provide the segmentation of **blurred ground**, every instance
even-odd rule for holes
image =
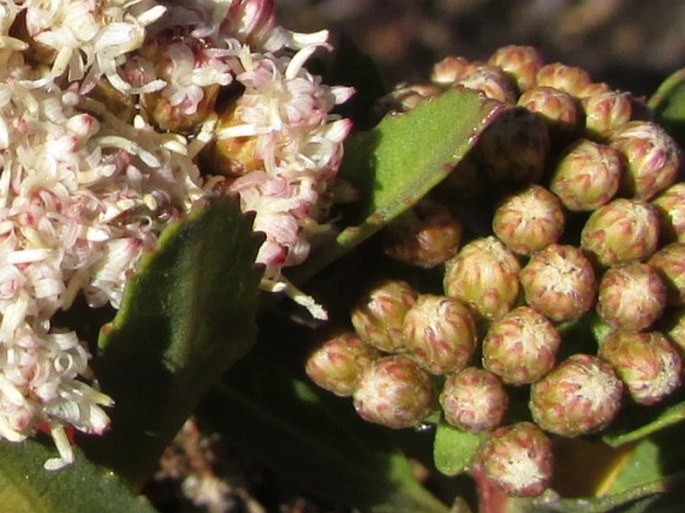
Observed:
[[[425,78],[432,63],[447,55],[457,55],[472,59],[485,59],[494,49],[507,44],[526,44],[538,47],[549,62],[558,61],[583,67],[588,70],[596,81],[605,81],[614,87],[644,95],[650,94],[671,71],[685,66],[685,2],[670,0],[589,0],[583,1],[553,0],[276,0],[280,24],[292,30],[310,31],[325,28],[342,31],[350,37],[377,62],[389,83],[416,78]]]

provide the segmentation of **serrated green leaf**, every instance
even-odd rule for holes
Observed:
[[[501,109],[501,104],[487,100],[473,90],[461,89],[449,91],[401,115],[386,117],[372,130],[355,135],[347,140],[340,176],[351,183],[360,194],[359,200],[353,204],[354,218],[348,220],[350,225],[343,229],[334,242],[321,248],[293,273],[293,280],[302,282],[361,243],[415,203],[442,180],[474,145],[478,136]]]
[[[654,110],[657,121],[665,127],[681,146],[685,146],[685,69],[675,72],[665,80],[648,102],[648,106]]]
[[[313,385],[303,372],[301,337],[288,326],[273,327],[273,318],[262,322],[279,335],[270,344],[271,336],[259,341],[250,354],[229,371],[220,385],[215,386],[202,403],[198,415],[209,427],[222,433],[237,446],[307,492],[334,501],[367,511],[395,513],[446,513],[448,509],[414,479],[408,460],[391,439],[392,435],[387,429],[365,423],[355,415],[349,398],[341,399]]]
[[[19,444],[0,442],[0,512],[5,513],[153,513],[157,512],[145,499],[135,496],[125,484],[109,470],[90,463],[83,453],[76,449],[76,462],[60,471],[50,472],[43,469],[43,463],[49,458],[54,457],[54,449],[43,445],[36,441],[30,440]]]
[[[434,462],[437,469],[444,474],[450,476],[454,476],[466,471],[482,439],[480,434],[465,432],[451,426],[444,422],[440,422],[437,427],[434,443]]]
[[[103,391],[112,396],[117,404],[111,411],[112,427],[110,432],[96,440],[88,439],[83,442],[93,460],[112,468],[135,486],[140,486],[154,469],[161,453],[212,383],[233,363],[245,354],[255,340],[258,287],[261,276],[254,263],[260,240],[252,235],[251,220],[242,215],[232,200],[224,198],[213,200],[193,210],[185,221],[168,226],[161,235],[156,250],[144,258],[139,271],[128,281],[121,307],[113,322],[102,329],[99,341],[100,348],[94,366]]]

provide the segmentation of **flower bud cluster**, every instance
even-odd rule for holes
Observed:
[[[572,438],[601,431],[611,424],[627,401],[649,406],[662,400],[680,387],[685,338],[685,188],[678,182],[682,159],[678,145],[660,126],[649,120],[646,108],[630,94],[593,81],[585,70],[557,63],[546,64],[538,52],[530,47],[510,46],[499,49],[484,64],[450,56],[434,66],[430,84],[441,88],[468,87],[506,107],[481,135],[473,150],[429,197],[443,203],[446,211],[459,211],[461,222],[456,250],[439,251],[444,268],[442,297],[415,292],[415,303],[403,310],[402,337],[393,350],[432,377],[442,417],[458,430],[487,432],[474,464],[490,480],[511,495],[538,495],[548,484],[551,471],[551,449],[547,434]],[[514,388],[523,389],[531,421],[507,425],[507,407]],[[602,328],[586,335],[597,340],[569,340],[567,326],[601,322]],[[398,252],[386,251],[388,256],[419,266]]]

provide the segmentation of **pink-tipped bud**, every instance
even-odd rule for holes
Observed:
[[[648,200],[667,188],[674,183],[677,179],[681,164],[681,156],[677,144],[661,127],[654,123],[642,121],[631,121],[614,130],[610,136],[610,144],[622,154],[625,160],[626,168],[622,187],[625,194],[642,200]]]
[[[667,189],[651,202],[657,209],[662,221],[662,236],[669,242],[685,242],[685,182],[680,182],[673,185]]]
[[[549,155],[550,143],[548,128],[543,120],[523,107],[513,107],[503,111],[483,132],[475,148],[478,157],[487,175],[493,184],[504,189],[539,182],[543,176]]]
[[[626,123],[631,119],[633,112],[633,101],[631,93],[616,91],[609,91],[593,95],[583,98],[582,102],[585,113],[585,127],[588,134],[597,137],[607,137],[618,127]]]
[[[648,261],[650,265],[657,269],[667,288],[667,303],[670,305],[681,305],[685,304],[685,243],[671,243],[657,251]]]
[[[666,295],[667,289],[656,268],[644,263],[632,263],[608,269],[604,274],[599,284],[597,311],[601,319],[613,328],[619,330],[641,331],[652,325],[662,314],[666,305]]]
[[[568,437],[595,432],[605,428],[615,417],[620,410],[623,386],[610,365],[591,355],[576,354],[564,361],[541,380],[531,386],[529,407],[534,420],[543,430]]]
[[[535,87],[524,92],[519,98],[517,103],[544,119],[548,126],[552,140],[566,140],[578,132],[580,128],[582,116],[577,100],[566,92],[548,87]]]
[[[452,85],[465,76],[477,65],[462,57],[447,57],[434,65],[431,75],[431,81],[439,85],[448,86]]]
[[[650,257],[656,249],[659,240],[660,222],[656,209],[650,204],[637,200],[618,198],[605,205],[592,213],[581,232],[581,246],[595,257],[601,265],[608,266],[637,261],[643,261]]]
[[[563,233],[565,218],[560,200],[552,193],[543,187],[536,185],[532,185],[509,196],[504,199],[495,212],[492,223],[493,230],[496,236],[503,242],[515,253],[522,255],[531,255],[558,241]]]
[[[618,376],[622,380],[631,396],[638,403],[648,405],[658,402],[669,395],[680,386],[681,378],[681,360],[677,351],[670,343],[663,334],[656,332],[643,333],[633,332],[615,332],[610,334],[602,340],[599,350],[599,357],[611,364]]]
[[[543,86],[550,87],[564,91],[575,97],[579,97],[592,82],[589,74],[584,70],[578,67],[570,66],[559,63],[552,63],[543,66],[538,72],[536,76],[536,86]]]
[[[446,295],[459,299],[467,304],[484,319],[496,319],[507,313],[512,307],[518,295],[519,289],[518,273],[520,269],[520,264],[512,252],[500,241],[494,237],[478,238],[464,246],[458,254],[446,262],[446,269],[444,279],[444,288]]]
[[[384,252],[390,257],[413,266],[431,268],[441,264],[457,253],[461,241],[462,229],[462,224],[446,206],[433,201],[423,200],[392,222],[383,232],[383,242]]]
[[[623,168],[621,158],[617,151],[607,146],[582,138],[563,154],[553,172],[549,189],[558,196],[566,208],[573,211],[592,211],[604,205],[614,198],[619,189]]]
[[[404,317],[416,300],[418,294],[408,283],[401,280],[384,280],[375,284],[359,297],[352,309],[351,320],[355,330],[362,340],[374,347],[386,352],[394,352],[404,349],[405,345],[403,334]]]
[[[539,427],[529,422],[521,422],[516,424],[501,427],[493,431],[480,446],[478,453],[478,460],[487,479],[510,496],[536,496],[542,493],[547,487],[552,477],[553,463],[552,443]]]
[[[508,405],[508,396],[500,380],[493,374],[485,370],[474,367],[469,367],[456,374],[450,375],[446,380],[439,398],[446,422],[453,426],[465,431],[478,432],[493,429],[501,424]]]
[[[508,45],[495,50],[488,60],[488,64],[500,67],[504,71],[516,82],[519,91],[523,92],[533,87],[538,72],[542,67],[544,63],[542,55],[536,48],[529,46]]]
[[[376,351],[365,343],[354,333],[343,333],[327,340],[310,354],[306,361],[306,372],[312,381],[321,387],[330,391],[339,396],[350,396],[355,389],[361,372],[369,366],[377,356]]]
[[[403,335],[407,347],[421,366],[433,374],[437,375],[458,371],[465,367],[476,348],[477,336],[475,321],[472,311],[460,301],[449,297],[425,294],[420,295],[412,307],[408,310],[404,319]]]
[[[433,410],[433,392],[431,377],[414,362],[405,356],[396,355],[380,358],[362,372],[353,396],[353,401],[356,411],[364,420],[395,429],[414,427],[420,424]]]
[[[495,100],[508,105],[512,105],[516,103],[517,91],[515,86],[507,74],[498,67],[486,65],[476,67],[454,84],[481,92],[487,98]]]
[[[554,244],[533,255],[529,261],[519,274],[519,278],[528,304],[554,321],[569,321],[578,319],[590,309],[594,301],[597,286],[595,274],[591,263],[580,249],[572,246]]]
[[[483,367],[497,375],[507,384],[520,385],[532,383],[539,380],[553,368],[561,341],[560,334],[551,322],[544,316],[532,308],[524,306],[516,308],[500,319],[492,323],[483,341]]]

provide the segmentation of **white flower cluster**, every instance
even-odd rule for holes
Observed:
[[[239,195],[243,211],[256,211],[255,228],[267,234],[257,261],[266,265],[265,288],[285,290],[307,304],[281,274],[281,268],[302,262],[309,251],[309,239],[324,228],[320,223],[351,123],[329,114],[333,107],[350,97],[351,89],[325,86],[303,68],[315,48],[326,46],[327,33],[295,34],[275,25],[272,0],[193,0],[184,2],[137,0],[0,0],[0,439],[18,442],[41,429],[51,433],[61,456],[45,463],[47,469],[57,469],[74,460],[66,430],[74,428],[87,433],[104,433],[110,422],[102,406],[112,406],[112,400],[98,389],[88,365],[89,350],[73,331],[55,325],[53,316],[82,294],[90,306],[119,305],[125,283],[145,250],[153,247],[164,224],[205,194],[219,190]],[[218,177],[201,176],[195,159],[213,149]],[[220,100],[227,106],[221,117],[214,113]],[[309,302],[313,313],[323,315]]]

